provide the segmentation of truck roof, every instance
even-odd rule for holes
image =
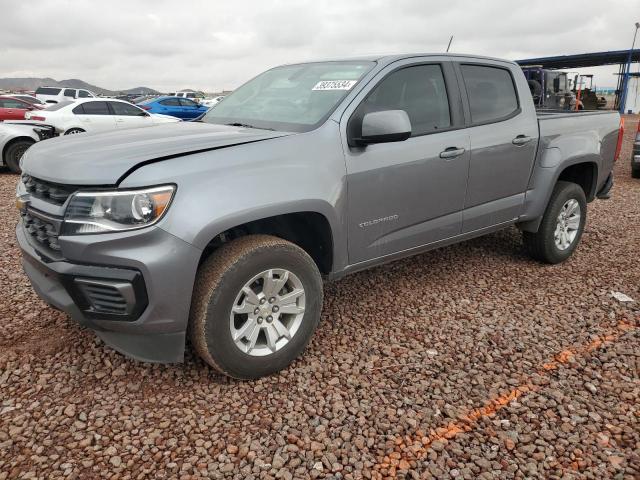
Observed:
[[[475,59],[497,61],[510,64],[516,64],[514,61],[493,57],[470,54],[444,53],[440,52],[427,52],[425,53],[411,53],[397,54],[375,55],[369,55],[349,57],[333,58],[328,58],[310,61],[296,62],[289,63],[290,65],[308,63],[314,63],[332,61],[374,61],[383,64],[388,64],[400,60],[417,57],[428,57],[432,56],[457,58],[461,57],[466,58],[471,58]]]

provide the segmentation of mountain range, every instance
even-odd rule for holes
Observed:
[[[28,77],[26,78],[0,78],[0,89],[13,90],[24,90],[33,91],[42,86],[51,86],[75,88],[87,89],[97,94],[108,96],[132,93],[144,95],[149,94],[158,94],[161,93],[148,87],[138,87],[125,90],[114,91],[102,88],[88,83],[82,80],[76,79],[70,79],[58,81],[51,78],[38,78]]]

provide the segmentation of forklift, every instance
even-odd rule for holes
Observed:
[[[588,110],[605,109],[607,102],[605,98],[597,96],[595,87],[593,85],[593,74],[583,74],[583,75],[576,73],[574,77],[572,91],[576,99],[574,110]],[[589,85],[587,86],[583,87],[583,85]]]

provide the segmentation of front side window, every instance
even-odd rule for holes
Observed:
[[[126,116],[146,116],[146,113],[142,110],[132,105],[126,103],[120,102],[109,102],[111,107],[113,110],[115,115]]]
[[[92,98],[93,96],[88,91],[84,90],[80,90],[79,93],[79,98]]]
[[[0,108],[17,109],[25,109],[29,106],[17,100],[7,99],[0,99]]]
[[[107,102],[103,101],[98,101],[94,102],[92,101],[90,102],[86,102],[73,109],[73,113],[77,114],[94,115],[109,115],[111,114],[108,107]]]
[[[354,117],[356,123],[360,122],[366,113],[389,110],[403,110],[408,114],[412,128],[412,136],[421,135],[450,127],[451,123],[449,104],[444,78],[440,65],[418,65],[400,69],[388,75],[373,89],[359,107]],[[357,131],[355,136],[359,136]]]
[[[181,98],[179,101],[182,106],[193,107],[197,107],[198,105],[197,103],[191,100],[185,98]]]
[[[159,102],[161,105],[168,106],[180,106],[180,102],[178,98],[168,98],[170,99],[166,99]]]
[[[374,66],[374,62],[337,61],[291,65],[274,68],[254,78],[227,96],[223,102],[217,105],[204,116],[201,121],[216,124],[242,124],[260,128],[296,132],[306,132],[316,128],[323,123],[361,78]]]
[[[471,119],[473,123],[483,123],[503,120],[516,112],[519,107],[514,83],[511,74],[507,69],[497,67],[474,65],[460,65],[469,101],[471,113]]]

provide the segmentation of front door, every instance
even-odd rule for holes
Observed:
[[[123,102],[117,102],[111,101],[109,105],[115,117],[116,128],[128,129],[149,126],[153,125],[153,122],[148,113],[133,105]]]
[[[0,121],[5,120],[23,120],[27,111],[31,109],[24,103],[20,101],[12,99],[7,98],[5,99],[0,99]]]
[[[461,230],[469,162],[470,139],[466,130],[456,128],[458,112],[449,106],[451,93],[457,98],[456,84],[451,79],[452,73],[442,64],[420,64],[389,68],[384,77],[370,92],[350,117],[348,131],[356,130],[367,112],[387,110],[406,110],[412,125],[412,136],[405,141],[375,144],[364,147],[349,147],[346,154],[348,203],[349,263],[354,264],[421,246],[458,235]],[[444,70],[448,73],[445,81]]]
[[[182,118],[187,118],[189,119],[198,117],[201,113],[199,104],[192,100],[185,98],[180,98],[181,110],[183,115]]]

